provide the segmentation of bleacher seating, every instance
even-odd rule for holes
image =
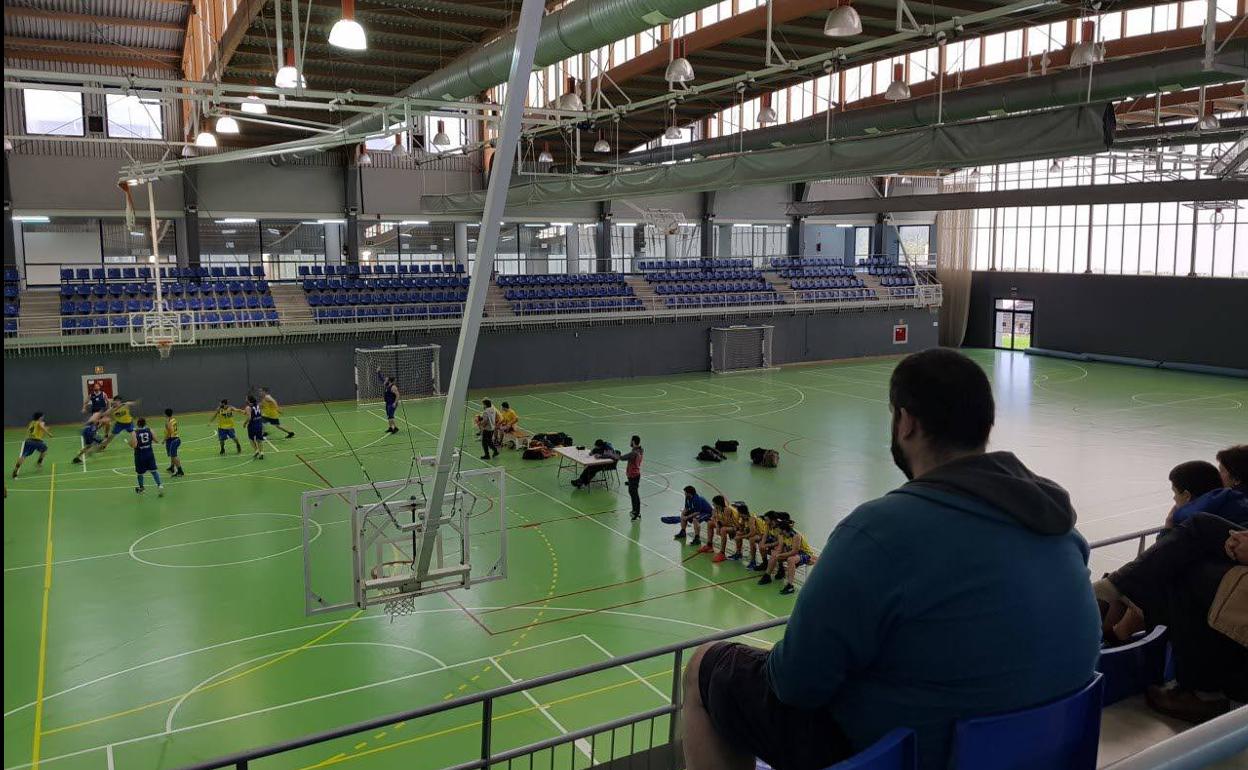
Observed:
[[[777,257],[770,260],[771,267],[778,270],[840,267],[844,267],[844,260],[840,258],[818,257]]]
[[[665,297],[664,304],[668,309],[686,309],[707,308],[742,305],[774,305],[785,304],[780,294],[766,286],[763,290],[740,293],[703,293],[670,297]]]
[[[1149,685],[1161,685],[1167,678],[1165,674],[1168,647],[1167,630],[1165,626],[1157,626],[1148,634],[1141,633],[1139,638],[1121,646],[1105,648],[1101,651],[1096,669],[1104,678],[1103,706],[1108,706],[1131,696],[1142,694]]]
[[[753,268],[753,260],[749,258],[697,258],[699,259],[663,260],[640,260],[637,264],[638,269],[644,273],[652,271],[670,270],[699,271],[728,270],[732,269]]]
[[[872,745],[854,756],[831,766],[826,770],[915,770],[918,765],[917,740],[915,733],[911,729],[899,728],[888,733]]]
[[[162,293],[169,310],[179,313],[183,324],[195,323],[201,328],[227,328],[274,325],[280,320],[262,266],[232,266],[228,267],[161,268]],[[143,325],[137,314],[155,310],[155,281],[151,267],[132,268],[65,268],[61,270],[60,298],[61,332],[68,334],[119,332]]]
[[[332,277],[322,277],[310,268],[301,284],[314,318],[318,323],[329,322],[391,320],[424,320],[433,318],[456,317],[462,315],[469,279],[450,270],[425,273],[400,272],[364,273],[354,274],[342,266],[324,266],[333,270]],[[301,265],[300,274],[305,274]]]
[[[496,284],[505,289],[504,298],[512,302],[512,311],[518,315],[546,314],[569,312],[613,312],[640,309],[642,304],[622,275],[615,273],[592,273],[571,275],[553,274],[521,275],[504,275],[496,277]]]
[[[879,300],[877,296],[871,289],[863,288],[856,289],[828,289],[813,291],[802,291],[798,293],[799,300],[805,302],[867,301]]]
[[[347,277],[370,276],[424,276],[465,274],[464,265],[454,264],[436,264],[403,265],[300,265],[297,271],[299,279],[336,276]]]
[[[4,330],[5,336],[12,336],[16,334],[18,329],[18,317],[20,313],[20,275],[16,269],[6,268],[4,272],[3,288],[4,292]]]
[[[862,279],[855,276],[850,277],[806,278],[797,278],[790,281],[791,287],[795,290],[824,289],[849,289],[864,288],[865,284]]]

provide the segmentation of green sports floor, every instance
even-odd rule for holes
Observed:
[[[556,477],[556,461],[524,461],[513,451],[496,461],[507,469],[509,578],[454,595],[422,598],[413,615],[392,620],[379,609],[305,617],[300,541],[300,494],[310,490],[365,481],[350,445],[376,480],[406,476],[412,451],[431,453],[442,402],[408,402],[400,435],[386,436],[382,414],[347,403],[288,406],[282,418],[296,438],[273,440],[264,460],[218,452],[206,415],[182,415],[186,478],[167,480],[167,496],[136,496],[129,449],[119,443],[81,467],[68,463],[80,444],[76,426],[59,426],[43,468],[28,462],[20,479],[8,483],[4,514],[4,769],[95,770],[169,768],[712,632],[787,614],[793,603],[773,586],[759,587],[737,561],[716,565],[675,542],[658,517],[676,512],[684,484],[749,502],[755,510],[787,509],[816,544],[858,503],[902,482],[889,457],[886,387],[893,359],[871,359],[729,376],[703,374],[509,389],[471,395],[511,401],[530,430],[564,430],[582,444],[602,436],[622,445],[636,431],[647,449],[643,521],[631,524],[623,489],[576,491]],[[1166,473],[1172,465],[1248,439],[1248,383],[1236,379],[1028,357],[1020,353],[970,351],[992,376],[999,404],[993,447],[1016,451],[1029,465],[1072,490],[1084,535],[1093,540],[1157,524],[1170,504]],[[502,699],[495,707],[495,747],[515,746],[663,704],[671,687],[667,662],[653,661]],[[255,763],[252,768],[436,768],[475,757],[479,746],[478,709],[448,713]],[[721,465],[696,462],[697,447],[720,438],[739,440],[744,451]],[[775,470],[752,468],[745,451],[755,445],[779,448],[782,462]],[[1097,573],[1132,555],[1132,544],[1096,551],[1092,568]],[[347,563],[345,521],[338,520],[318,532]],[[21,431],[5,431],[5,462],[11,467],[20,448]],[[481,467],[469,435],[464,468]],[[560,762],[584,767],[583,745]]]

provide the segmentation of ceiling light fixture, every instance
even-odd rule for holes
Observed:
[[[1062,169],[1062,164],[1060,159],[1054,158],[1052,161],[1048,170],[1049,174],[1059,174]]]
[[[839,0],[838,4],[829,13],[823,31],[826,36],[833,37],[849,37],[861,35],[863,30],[861,19],[857,11],[851,7],[850,0]]]
[[[902,101],[911,98],[911,93],[908,85],[905,81],[904,65],[899,63],[893,65],[893,79],[886,90],[884,95],[886,100],[895,101]]]
[[[4,152],[8,152],[13,150],[13,144],[11,140],[7,137],[5,137],[4,142]]]
[[[363,28],[354,18],[354,0],[342,0],[342,17],[332,26],[328,39],[329,45],[349,50],[367,50],[366,34]]]
[[[195,157],[196,155],[195,144],[187,143],[183,145],[181,152],[181,156],[185,158]]]
[[[449,136],[445,130],[445,125],[443,120],[438,120],[436,124],[437,130],[432,140],[433,145],[441,147],[446,147],[451,145],[451,141]]]
[[[571,111],[584,111],[584,104],[576,89],[576,79],[572,77],[567,77],[565,83],[566,87],[564,93],[558,97],[556,104],[557,109]]]
[[[671,141],[680,141],[684,138],[682,130],[678,127],[673,125],[667,127],[664,133],[664,139]]]
[[[538,163],[553,163],[554,159],[549,148],[549,143],[543,143],[543,148],[538,157]]]
[[[241,104],[240,108],[242,112],[249,114],[263,115],[267,114],[267,107],[258,95],[253,94],[246,97]]]
[[[1212,131],[1220,128],[1220,122],[1214,113],[1214,105],[1211,101],[1207,101],[1202,104],[1201,115],[1197,125],[1198,129],[1202,131]]]
[[[408,157],[408,152],[403,142],[403,133],[394,134],[394,143],[390,150],[391,157],[404,158]]]
[[[371,166],[373,162],[371,157],[365,145],[359,145],[359,148],[357,156],[357,166]]]
[[[285,64],[276,73],[274,83],[276,87],[285,89],[306,88],[306,80],[295,66],[295,56],[293,48],[288,48],[285,52]]]
[[[593,152],[598,153],[607,153],[611,152],[611,146],[607,140],[605,139],[600,131],[596,142],[593,147]]]
[[[696,78],[693,68],[687,57],[687,47],[685,39],[681,39],[674,42],[671,57],[665,72],[665,79],[670,84],[691,82]]]
[[[216,148],[218,144],[216,136],[211,132],[207,130],[206,126],[201,126],[201,129],[197,135],[194,142],[196,147],[205,148]]]
[[[1070,67],[1086,67],[1103,61],[1103,46],[1097,43],[1095,39],[1097,30],[1095,21],[1089,19],[1081,23],[1081,41],[1073,47],[1070,57]]]
[[[778,115],[776,111],[772,106],[772,94],[768,92],[761,95],[761,108],[758,114],[757,120],[760,125],[764,125],[778,122]]]
[[[240,134],[240,129],[239,124],[234,118],[227,115],[223,115],[217,118],[215,125],[215,132],[223,134]]]

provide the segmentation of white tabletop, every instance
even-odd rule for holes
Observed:
[[[589,449],[582,449],[572,446],[564,446],[553,449],[556,453],[582,466],[589,466],[608,465],[616,461],[609,458],[602,458],[591,456]]]

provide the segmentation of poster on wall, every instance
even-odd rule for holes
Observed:
[[[893,343],[900,345],[908,343],[908,324],[904,323],[898,323],[893,326]]]
[[[107,398],[111,400],[118,392],[117,374],[99,372],[97,367],[96,373],[82,376],[82,395],[84,404],[88,399],[88,397],[98,384]]]

